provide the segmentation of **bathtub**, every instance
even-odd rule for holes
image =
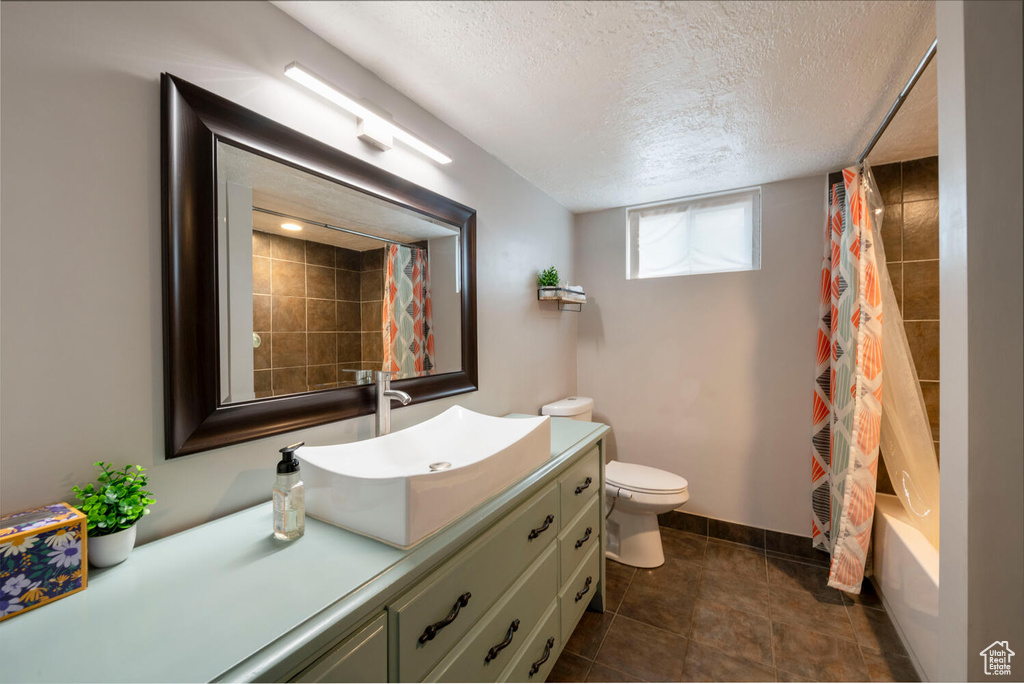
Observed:
[[[919,674],[926,680],[937,681],[938,649],[939,553],[911,523],[900,501],[895,495],[877,494],[873,531],[874,574],[872,579],[887,611],[895,625]]]

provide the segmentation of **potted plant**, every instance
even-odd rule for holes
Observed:
[[[150,491],[145,489],[149,479],[141,466],[126,465],[122,470],[114,470],[111,463],[95,462],[101,471],[96,484],[91,483],[82,488],[76,486],[72,488],[79,501],[82,512],[87,516],[88,538],[88,560],[94,567],[105,567],[118,564],[126,559],[134,547],[136,538],[136,522],[150,512],[148,506],[155,502]]]
[[[542,300],[547,299],[558,299],[559,295],[559,275],[557,270],[553,265],[547,269],[539,272],[537,280],[538,286],[538,298]]]

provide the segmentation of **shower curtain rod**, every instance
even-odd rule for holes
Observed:
[[[937,52],[937,37],[930,46],[908,82],[904,87],[882,122],[863,151],[858,158],[857,164],[863,163],[891,122],[907,98],[911,90],[918,81],[926,68]]]
[[[392,240],[333,225],[290,215],[260,207],[253,205],[251,210],[276,216],[282,218],[293,220],[350,234],[361,237],[418,250],[423,248],[414,245]]]

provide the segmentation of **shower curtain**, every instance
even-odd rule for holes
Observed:
[[[814,545],[831,553],[829,586],[858,594],[868,560],[873,514],[882,411],[882,291],[875,247],[881,242],[877,217],[868,212],[868,194],[873,192],[856,167],[843,170],[843,181],[830,188],[830,208],[826,226],[820,288],[819,327],[817,335],[817,363],[813,402],[812,471],[812,531]]]
[[[392,372],[395,379],[428,375],[433,371],[434,343],[432,324],[432,309],[427,251],[393,244],[388,247],[383,308],[383,370]]]

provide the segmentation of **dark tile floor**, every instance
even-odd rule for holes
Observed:
[[[848,596],[826,586],[827,568],[808,561],[678,530],[661,527],[666,563],[655,570],[638,570],[608,560],[607,613],[586,613],[550,674],[548,682],[719,681],[918,681],[894,627],[868,582],[860,596]]]

